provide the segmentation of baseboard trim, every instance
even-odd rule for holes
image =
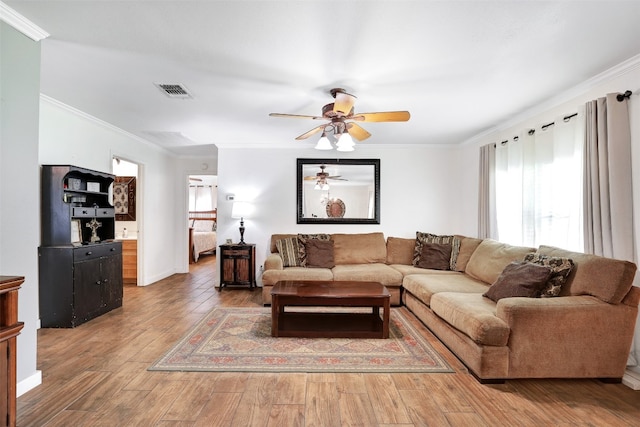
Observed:
[[[622,379],[622,383],[628,387],[634,390],[640,390],[640,373],[629,369],[627,369]]]
[[[17,387],[16,391],[17,397],[18,397],[36,387],[42,384],[42,371],[36,370],[34,374],[27,378],[17,383]]]

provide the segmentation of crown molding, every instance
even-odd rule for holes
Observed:
[[[35,41],[38,42],[50,36],[51,35],[4,3],[0,1],[0,19],[20,32]]]
[[[587,93],[592,89],[602,84],[625,75],[640,68],[640,54],[630,58],[599,74],[579,84],[578,84],[540,104],[514,116],[509,119],[474,136],[462,142],[460,145],[468,145],[480,142],[489,135],[503,131],[524,121],[559,106]]]
[[[176,155],[165,148],[151,142],[143,138],[129,132],[89,114],[75,108],[41,93],[40,98],[41,102],[46,102],[50,104],[75,115],[126,137],[137,141],[149,147],[161,152],[171,155],[175,157]]]

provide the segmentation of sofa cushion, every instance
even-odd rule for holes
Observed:
[[[530,253],[525,256],[524,261],[545,266],[551,268],[551,276],[542,290],[541,289],[540,297],[544,298],[549,297],[555,297],[559,295],[564,285],[574,266],[573,262],[570,258],[562,257],[553,257],[537,253]]]
[[[468,262],[470,258],[473,253],[477,248],[483,239],[467,237],[463,236],[457,236],[460,240],[460,249],[457,258],[455,267],[455,271],[465,272],[466,267]]]
[[[549,246],[540,246],[538,252],[545,255],[570,258],[574,261],[575,265],[560,295],[590,295],[612,304],[619,304],[631,288],[636,270],[636,265],[632,262],[602,257],[594,255],[569,251]]]
[[[430,233],[416,232],[416,236],[414,252],[412,263],[415,267],[418,264],[422,250],[422,246],[426,243],[450,244],[452,247],[450,262],[450,269],[454,271],[460,245],[460,240],[457,236],[449,235],[435,235]]]
[[[332,270],[334,280],[339,281],[373,281],[378,282],[388,287],[399,287],[402,283],[402,274],[388,265],[381,263],[355,264],[336,264]]]
[[[482,294],[488,289],[488,285],[482,282],[472,278],[462,273],[450,271],[427,270],[423,270],[424,274],[416,274],[406,275],[403,280],[403,286],[404,290],[409,292],[419,299],[429,307],[431,298],[434,294],[442,292],[449,292],[472,293]]]
[[[302,266],[300,258],[300,254],[299,241],[296,235],[292,237],[288,237],[277,241],[276,246],[278,253],[282,259],[284,267],[298,266]]]
[[[387,237],[387,264],[397,264],[412,265],[413,255],[415,247],[415,238],[407,238]]]
[[[535,297],[539,296],[540,292],[546,285],[552,273],[551,267],[522,261],[520,262],[513,262],[507,265],[499,277],[483,295],[484,296],[496,302],[502,298],[515,297]]]
[[[387,252],[385,239],[383,232],[373,232],[375,233],[351,234],[332,234],[331,238],[334,242],[334,255],[336,265],[351,264],[382,263],[386,263]]]
[[[305,244],[305,248],[307,259],[306,267],[332,268],[335,266],[333,241],[329,240],[310,239]]]
[[[428,269],[441,270],[451,270],[451,258],[452,246],[451,244],[431,243],[423,243],[419,259],[416,267]]]
[[[506,346],[509,338],[510,328],[504,321],[496,316],[496,303],[478,293],[441,292],[433,295],[431,299],[431,308],[435,314],[473,340],[476,344],[491,346]]]
[[[306,249],[305,245],[307,241],[316,239],[319,240],[330,240],[331,236],[328,234],[320,233],[318,234],[299,234],[297,235],[299,242],[299,252],[300,264],[304,267],[306,267],[307,261]]]
[[[477,279],[489,284],[494,283],[507,265],[514,261],[521,261],[527,253],[534,252],[533,248],[514,246],[496,241],[491,239],[484,239],[478,246],[471,256],[466,266],[465,273]]]
[[[279,281],[284,280],[325,280],[329,281],[333,280],[333,274],[331,269],[325,268],[288,267],[288,268],[281,270],[265,270],[262,276],[262,280],[263,286],[272,286]]]
[[[416,267],[411,265],[397,264],[393,264],[389,266],[400,272],[404,276],[416,274],[416,275],[423,274],[444,274],[455,273],[451,270],[439,270],[427,269]]]

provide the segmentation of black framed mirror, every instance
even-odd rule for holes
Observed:
[[[380,159],[297,159],[297,223],[334,224],[380,224]]]

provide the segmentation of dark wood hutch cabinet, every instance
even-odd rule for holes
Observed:
[[[39,249],[39,295],[41,327],[74,327],[122,305],[123,286],[122,281],[122,243],[115,240],[115,212],[110,200],[110,193],[115,176],[110,174],[68,165],[43,165],[41,172],[41,245]]]

